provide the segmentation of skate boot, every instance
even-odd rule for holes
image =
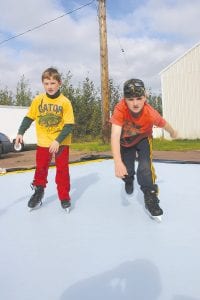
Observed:
[[[127,176],[123,179],[125,183],[125,189],[126,193],[130,195],[131,194],[133,193],[134,187],[133,182],[133,178],[132,176],[130,177],[131,176]]]
[[[159,204],[159,200],[157,196],[157,191],[155,190],[149,190],[144,193],[145,207],[149,212],[151,216],[152,217],[157,220],[160,221],[161,221],[161,215],[163,214],[163,210],[160,208]]]
[[[44,187],[40,186],[34,186],[33,188],[35,191],[33,195],[31,197],[28,203],[28,207],[31,209],[33,209],[37,207],[38,205],[42,205],[42,199],[44,195]]]
[[[126,193],[130,195],[131,194],[133,193],[133,181],[129,181],[125,182],[125,189]]]
[[[70,209],[71,205],[70,200],[61,200],[61,207],[69,213],[70,211]]]

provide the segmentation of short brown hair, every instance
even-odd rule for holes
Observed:
[[[44,79],[48,79],[53,78],[53,79],[59,81],[57,82],[61,82],[61,76],[56,68],[51,67],[47,69],[42,73],[42,83]]]

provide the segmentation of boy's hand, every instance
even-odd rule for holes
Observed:
[[[59,144],[55,139],[51,144],[49,148],[49,152],[52,153],[57,153],[59,149]]]
[[[126,167],[122,161],[115,163],[115,173],[116,177],[123,178],[127,175],[128,175],[128,173]]]
[[[18,134],[16,137],[15,141],[15,145],[18,146],[18,145],[23,143],[23,135]]]
[[[174,130],[172,126],[167,122],[166,122],[165,126],[162,128],[167,131],[172,139],[177,139],[178,138],[178,134],[176,130]]]
[[[174,139],[177,139],[178,137],[178,132],[175,130],[174,129],[172,133],[170,133],[170,137]]]

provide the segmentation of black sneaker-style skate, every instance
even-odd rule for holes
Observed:
[[[159,204],[159,200],[157,196],[157,191],[153,190],[149,191],[146,191],[144,195],[145,205],[145,207],[149,212],[151,216],[152,217],[157,220],[160,221],[161,221],[161,215],[163,214],[163,210],[160,208]]]
[[[69,213],[70,211],[71,204],[70,200],[61,200],[61,207]]]
[[[126,182],[125,180],[125,189],[126,193],[130,195],[131,194],[133,193],[133,181],[128,181]]]
[[[125,183],[125,190],[128,195],[129,193],[129,195],[133,193],[134,187],[134,183],[133,185],[134,179],[134,177],[132,176],[126,175],[123,179],[123,180]]]
[[[35,208],[39,205],[42,205],[42,199],[44,195],[44,187],[40,186],[36,186],[32,188],[35,190],[34,194],[33,194],[28,202],[28,206],[30,209],[34,209]]]

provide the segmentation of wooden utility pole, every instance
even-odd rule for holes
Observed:
[[[109,109],[109,85],[108,64],[108,56],[107,41],[107,37],[106,16],[106,0],[99,0],[99,21],[100,43],[100,52],[101,74],[101,87],[102,109],[102,135],[103,141],[104,143],[108,143],[110,139],[110,127],[109,120],[110,116]]]

